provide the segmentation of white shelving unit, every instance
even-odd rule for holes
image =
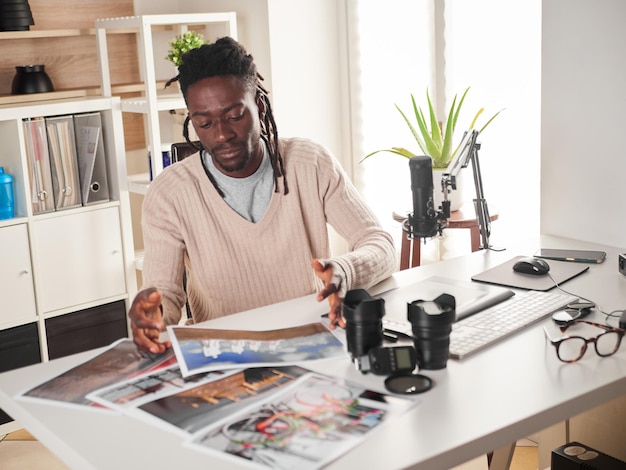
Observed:
[[[109,316],[102,311],[114,305],[117,328],[128,334],[126,313],[137,290],[133,240],[125,157],[121,103],[118,97],[96,97],[92,98],[65,99],[8,105],[0,105],[0,166],[14,176],[15,218],[0,221],[0,296],[2,303],[0,309],[0,362],[3,369],[24,366],[22,352],[28,349],[29,363],[47,360],[51,357],[60,357],[59,347],[90,349],[101,345],[92,343],[106,337],[99,322]],[[34,213],[33,209],[23,120],[29,118],[88,113],[99,112],[102,119],[102,127],[110,200],[106,202],[44,213]],[[57,336],[61,324],[63,340]],[[91,326],[84,328],[86,319]],[[8,428],[0,425],[0,432]]]
[[[181,34],[191,27],[208,28],[212,25],[220,24],[226,27],[226,34],[236,39],[237,35],[236,12],[218,13],[155,15],[148,15],[103,19],[98,19],[95,24],[102,88],[104,96],[111,96],[112,92],[107,41],[107,33],[114,33],[120,30],[132,31],[138,33],[138,60],[146,91],[141,97],[122,100],[122,112],[139,113],[147,117],[147,141],[150,149],[163,149],[159,112],[186,108],[181,94],[177,91],[167,93],[157,89],[157,83],[153,32],[154,28],[171,27],[176,31],[174,35]],[[150,181],[147,174],[133,177],[131,191],[144,194]],[[163,170],[162,159],[152,158],[153,175],[157,175]],[[159,56],[165,57],[167,51],[160,51]],[[214,39],[204,34],[208,40]]]
[[[0,163],[14,178],[16,218],[0,221],[0,237],[12,232],[25,233],[31,261],[24,261],[22,270],[17,273],[20,277],[33,277],[36,309],[28,307],[31,299],[19,300],[15,305],[22,305],[23,314],[11,313],[21,319],[8,320],[3,311],[0,315],[0,329],[16,326],[39,317],[62,315],[79,307],[89,307],[109,299],[125,299],[136,292],[132,235],[126,232],[131,226],[120,98],[93,98],[67,99],[0,107],[0,140],[3,144],[0,154]],[[33,213],[24,132],[21,120],[38,116],[56,116],[91,112],[101,112],[110,195],[110,202],[45,213]],[[45,254],[56,252],[53,256],[62,259],[66,254],[69,260],[86,242],[82,240],[74,240],[77,232],[102,230],[94,234],[93,243],[110,244],[107,257],[115,258],[113,272],[99,272],[102,262],[96,262],[90,257],[102,255],[94,253],[81,260],[79,273],[68,272],[68,260],[62,263],[50,262]],[[67,286],[78,281],[78,289],[72,288],[76,302],[72,302],[48,287],[49,281]],[[14,295],[13,283],[0,283],[3,294]],[[3,266],[5,256],[13,245],[3,243]],[[106,287],[109,275],[117,285],[110,290]],[[50,279],[43,277],[42,271],[49,271]],[[83,287],[94,295],[80,293]],[[82,222],[89,226],[86,231],[81,227]],[[12,277],[3,269],[3,276]]]

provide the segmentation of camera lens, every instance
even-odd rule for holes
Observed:
[[[407,317],[411,324],[417,356],[417,361],[420,368],[434,370],[441,369],[446,367],[449,351],[450,335],[455,317],[455,298],[447,294],[443,294],[432,301],[417,300],[408,304]]]
[[[342,314],[346,324],[346,334],[348,351],[354,359],[366,355],[371,348],[381,346],[383,341],[383,334],[382,319],[385,313],[384,306],[384,300],[372,298],[364,289],[355,289],[347,292],[342,305]]]

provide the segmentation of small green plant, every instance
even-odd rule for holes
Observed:
[[[166,59],[172,62],[177,67],[181,65],[182,61],[182,55],[192,49],[199,47],[207,42],[202,34],[194,31],[188,31],[176,37],[169,41],[170,48],[166,57]]]
[[[464,100],[470,88],[468,87],[459,100],[456,94],[454,98],[445,122],[439,123],[427,89],[426,94],[428,106],[428,116],[417,105],[413,94],[411,98],[415,117],[417,124],[417,129],[398,105],[395,105],[405,121],[422,152],[433,159],[433,169],[445,169],[453,158],[458,150],[460,142],[454,147],[453,143],[454,133]],[[408,158],[415,156],[413,152],[401,147],[393,147],[389,149],[377,150],[365,156],[361,162],[371,156],[380,152],[390,152]],[[469,129],[473,129],[479,117],[483,112],[485,108],[480,108],[471,122]],[[482,127],[479,131],[480,134],[495,118],[503,110],[499,110]]]

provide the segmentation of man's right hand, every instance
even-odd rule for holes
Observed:
[[[165,328],[162,318],[161,304],[162,294],[155,288],[150,288],[139,292],[134,299],[129,312],[129,317],[131,321],[131,328],[133,336],[133,340],[139,350],[156,354],[161,353],[171,347],[171,342],[167,341],[163,342],[159,341],[160,334]]]

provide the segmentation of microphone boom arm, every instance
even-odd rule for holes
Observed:
[[[491,232],[491,225],[489,212],[483,189],[482,178],[478,154],[480,147],[480,143],[476,142],[478,135],[478,131],[474,129],[470,129],[466,133],[460,146],[458,157],[453,160],[448,167],[442,178],[442,189],[444,196],[444,205],[449,203],[448,198],[449,188],[456,189],[456,177],[460,170],[467,167],[471,161],[472,166],[474,183],[476,193],[476,197],[473,201],[481,238],[481,242],[480,249],[489,249],[490,245],[489,240]]]
[[[479,160],[478,157],[478,149],[480,148],[480,144],[476,144],[472,152],[472,162],[473,174],[476,191],[476,198],[473,202],[481,236],[481,244],[480,249],[489,249],[490,245],[489,240],[491,232],[491,222],[487,203],[484,197],[482,179]]]

